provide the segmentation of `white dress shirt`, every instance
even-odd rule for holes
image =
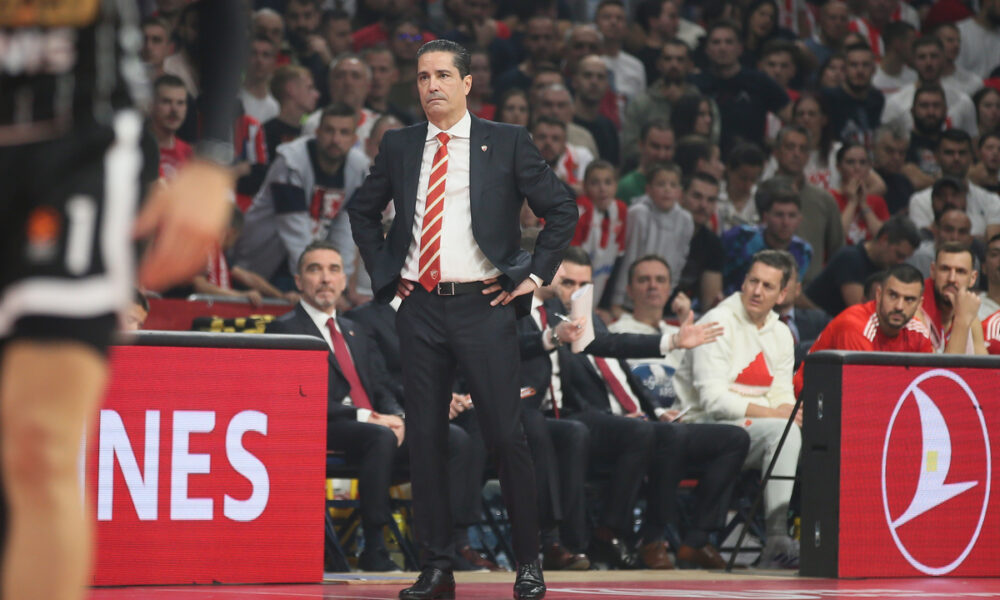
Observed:
[[[335,353],[327,323],[332,318],[337,331],[341,331],[336,319],[336,309],[329,313],[324,312],[305,301],[303,299],[300,304],[315,324],[331,352]],[[361,408],[357,408],[356,420],[360,422],[367,422],[372,414],[372,410]],[[343,404],[353,406],[350,396],[346,396],[338,400]]]
[[[531,306],[531,315],[537,326],[542,332],[543,347],[547,350],[552,369],[551,384],[544,392],[537,389],[536,393],[541,392],[542,400],[539,407],[544,411],[551,410],[554,402],[556,407],[562,409],[562,397],[559,355],[551,341],[551,321],[555,316],[547,313],[547,319],[550,323],[550,327],[543,327],[539,310],[544,305],[538,297],[533,295]]]
[[[489,261],[479,247],[473,235],[470,194],[470,142],[471,116],[467,113],[446,132],[450,137],[447,145],[448,157],[440,246],[441,282],[471,282],[499,276],[502,272]],[[412,281],[417,281],[419,277],[420,245],[429,179],[434,155],[440,146],[436,136],[442,130],[429,122],[418,182],[411,243],[401,276]]]

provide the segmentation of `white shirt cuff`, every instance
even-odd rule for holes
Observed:
[[[673,340],[673,333],[665,333],[661,336],[660,347],[660,351],[663,356],[665,356],[674,349]]]
[[[542,342],[543,348],[547,351],[551,351],[555,349],[555,345],[553,343],[551,339],[551,331],[552,331],[550,327],[546,327],[542,334]]]
[[[663,414],[667,412],[667,408],[660,407],[656,407],[654,410],[654,414],[658,421],[662,416]]]
[[[543,281],[540,277],[534,274],[529,274],[529,278],[533,281],[534,281],[537,287],[540,288],[542,287],[544,282]]]
[[[356,412],[356,418],[358,422],[368,422],[373,412],[372,409],[358,408]]]

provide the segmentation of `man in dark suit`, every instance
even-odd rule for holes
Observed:
[[[644,477],[650,478],[646,518],[642,527],[639,562],[648,568],[665,569],[673,568],[663,540],[666,525],[676,518],[676,489],[682,477],[694,467],[701,469],[698,492],[697,527],[712,530],[722,523],[733,485],[749,446],[749,437],[737,427],[675,424],[667,410],[621,359],[663,356],[675,348],[690,348],[712,342],[722,331],[714,324],[684,324],[676,333],[658,334],[610,333],[599,318],[593,316],[595,339],[579,354],[572,353],[566,344],[579,336],[565,323],[536,334],[536,346],[556,346],[557,360],[548,359],[551,371],[559,368],[559,391],[553,386],[549,392],[557,409],[561,397],[563,414],[586,424],[590,431],[592,457],[604,465],[610,465],[611,483],[602,520],[592,536],[592,556],[619,567],[628,567],[634,564],[623,538],[631,531],[631,513]],[[539,291],[539,295],[547,298],[541,308],[550,323],[566,312],[572,294],[590,281],[592,273],[587,254],[578,248],[568,249],[552,286]],[[705,537],[689,548],[682,545],[681,560],[706,568],[721,568],[725,564]],[[535,355],[523,345],[523,356]]]
[[[417,55],[417,87],[428,122],[386,133],[369,175],[348,206],[354,238],[370,274],[375,298],[386,303],[396,294],[405,298],[397,314],[403,369],[412,456],[415,529],[424,552],[422,573],[415,585],[400,592],[403,600],[453,596],[451,514],[446,491],[447,413],[456,368],[461,365],[480,416],[484,439],[497,461],[503,493],[512,524],[512,543],[518,568],[514,589],[515,598],[543,598],[545,587],[537,560],[538,525],[533,468],[520,419],[515,311],[526,314],[531,292],[555,274],[561,253],[571,239],[577,216],[575,203],[545,163],[523,128],[480,120],[468,113],[466,98],[472,84],[469,51],[448,40],[435,40],[422,46]],[[547,223],[537,239],[533,256],[520,248],[519,214],[525,197],[532,210]],[[397,215],[386,237],[382,237],[381,213],[391,199]]]
[[[786,288],[786,295],[784,301],[776,305],[774,309],[780,320],[788,326],[792,333],[795,345],[794,369],[797,369],[822,331],[831,320],[831,316],[821,309],[796,306],[797,300],[802,294],[802,284],[797,278],[797,264]]]
[[[267,326],[267,332],[308,335],[322,338],[332,350],[329,357],[327,449],[345,453],[348,464],[359,466],[359,491],[365,547],[359,559],[359,568],[368,571],[386,571],[400,569],[389,557],[383,538],[383,528],[392,518],[389,494],[394,468],[405,464],[405,428],[402,409],[388,379],[382,357],[367,330],[360,324],[336,314],[336,305],[347,285],[341,255],[329,242],[317,241],[310,244],[299,258],[295,281],[302,298],[294,310],[281,316]],[[468,437],[460,428],[452,427],[448,433],[452,454],[449,465],[455,475],[465,472],[464,454],[469,444]]]

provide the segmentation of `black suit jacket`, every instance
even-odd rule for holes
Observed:
[[[533,273],[547,283],[552,279],[575,230],[578,212],[574,200],[545,162],[523,127],[496,123],[471,116],[470,143],[470,197],[473,234],[479,247],[490,262],[503,272],[502,284],[508,291]],[[387,132],[381,143],[379,152],[364,183],[352,197],[347,207],[354,239],[370,275],[375,298],[386,303],[393,297],[412,239],[418,182],[428,123],[423,122],[406,128]],[[537,238],[533,255],[520,248],[520,210],[525,197],[536,215],[545,220],[545,226]],[[397,213],[387,236],[383,237],[381,222],[383,210],[391,200]],[[527,314],[531,298],[526,295],[516,302],[519,315]]]
[[[659,401],[632,373],[625,359],[654,357],[661,356],[660,347],[661,336],[652,334],[611,333],[596,313],[592,316],[596,337],[580,354],[574,354],[566,344],[553,351],[558,351],[563,400],[563,412],[567,414],[588,410],[610,411],[602,376],[586,357],[590,355],[618,359],[629,380],[630,387],[639,399],[643,410],[650,414],[660,406]],[[530,387],[537,391],[536,396],[525,399],[538,407],[552,376],[551,361],[548,352],[543,347],[541,332],[531,316],[519,319],[518,326],[521,355],[521,369],[522,387]],[[557,324],[555,313],[566,314],[566,309],[556,297],[544,302],[550,327]]]
[[[398,397],[403,398],[402,369],[398,336],[395,323],[396,311],[388,304],[373,302],[368,302],[345,313],[345,317],[361,324],[371,333],[373,342],[378,348],[383,358],[387,372],[391,380],[390,384]]]
[[[396,395],[386,383],[388,378],[382,357],[374,343],[372,335],[365,327],[343,316],[338,315],[337,322],[352,356],[358,375],[375,411],[385,414],[403,414],[402,409]],[[331,351],[328,356],[329,371],[328,392],[328,419],[356,419],[357,408],[341,403],[349,395],[350,386],[334,355]],[[266,327],[266,333],[277,333],[309,335],[322,338],[322,333],[299,303],[294,310],[277,318]]]

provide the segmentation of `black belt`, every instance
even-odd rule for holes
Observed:
[[[430,291],[441,296],[451,296],[479,292],[487,288],[487,284],[481,281],[475,281],[471,282],[440,282]]]

